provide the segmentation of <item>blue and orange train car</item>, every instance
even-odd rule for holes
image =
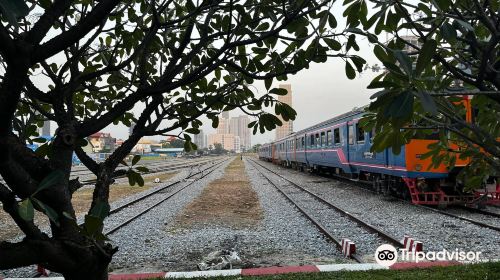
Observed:
[[[308,171],[324,171],[347,177],[351,179],[371,182],[375,190],[386,193],[392,193],[409,200],[416,204],[435,205],[460,204],[474,203],[478,198],[478,194],[465,194],[460,192],[464,188],[454,179],[459,169],[466,165],[467,161],[457,159],[456,168],[450,171],[445,165],[441,165],[436,168],[428,168],[431,164],[431,158],[422,159],[421,156],[429,151],[428,145],[439,140],[425,139],[414,139],[403,146],[399,154],[394,154],[391,149],[387,149],[382,152],[376,153],[370,151],[374,134],[363,130],[360,126],[359,122],[365,111],[363,107],[351,111],[285,137],[274,142],[263,145],[259,151],[259,158],[286,166]],[[492,178],[491,182],[485,185],[485,192],[488,197],[488,203],[500,203],[500,185],[497,178]]]

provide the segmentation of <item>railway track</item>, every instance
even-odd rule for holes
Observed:
[[[437,213],[457,219],[465,221],[478,226],[500,232],[500,227],[496,224],[500,224],[500,220],[498,220],[499,214],[494,212],[486,211],[469,207],[462,207],[462,209],[472,212],[477,213],[477,215],[469,215],[469,217],[459,214],[444,210],[433,208],[428,206],[412,204],[411,202],[397,197],[393,197],[398,200],[409,204],[414,207],[423,209]],[[334,174],[328,173],[329,177],[352,185],[361,186],[365,190],[369,191],[378,195],[379,194],[370,188],[372,183],[367,181],[355,180],[347,178]],[[495,224],[490,224],[483,221],[493,222]],[[326,177],[323,174],[322,177]]]
[[[347,238],[353,241],[358,245],[360,249],[366,253],[373,253],[378,246],[388,242],[400,248],[405,247],[401,242],[383,231],[365,222],[312,192],[268,168],[252,160],[247,159],[258,172],[289,201],[327,237],[327,239],[334,243],[339,250],[342,251],[341,238]],[[284,185],[275,182],[261,170],[257,166],[286,182]],[[364,262],[363,258],[360,254],[356,253],[350,256],[357,262]],[[344,228],[344,232],[339,234],[339,225]],[[303,207],[304,204],[309,204],[309,207]],[[348,236],[337,236],[340,234]],[[336,222],[332,226],[332,221]],[[354,221],[355,226],[352,225]]]
[[[185,168],[193,166],[201,165],[202,164],[213,161],[215,159],[206,159],[202,160],[193,162],[169,165],[165,165],[160,168],[152,169],[148,172],[143,173],[143,175],[147,175],[157,173],[171,171],[179,170]],[[84,185],[94,184],[96,181],[96,179],[91,179],[87,180],[81,181],[81,184]],[[124,178],[127,176],[125,175],[121,176],[116,176],[112,178],[114,179],[120,178]]]
[[[203,159],[193,160],[171,160],[149,161],[141,162],[141,166],[146,166],[150,169],[155,169],[158,167],[162,168],[166,166],[171,166],[182,165],[191,162],[195,162],[199,161],[208,160],[205,158],[201,158]],[[71,173],[71,177],[74,178],[81,176],[93,176],[94,174],[89,170],[85,167],[75,166],[72,171]],[[117,170],[121,170],[129,168],[128,167],[120,165],[117,169]]]
[[[163,193],[168,190],[184,181],[190,180],[188,184],[154,201],[148,206],[138,212],[134,211],[131,215],[127,215],[123,220],[119,221],[109,228],[105,230],[105,235],[110,235],[124,227],[166,201],[187,188],[196,182],[202,179],[210,174],[228,160],[228,158],[224,158],[209,167],[191,174],[184,179],[178,180],[147,194],[125,204],[115,208],[110,211],[110,217],[116,215],[125,209],[139,202],[143,202],[147,199],[159,194]]]
[[[185,168],[202,164],[218,159],[210,158],[212,159],[204,159],[195,161],[191,161],[187,160],[182,162],[178,162],[171,164],[173,162],[155,162],[154,166],[148,165],[147,166],[150,171],[142,174],[144,175],[148,175],[163,172],[179,170]],[[91,171],[87,170],[77,170],[71,172],[70,176],[71,180],[81,176],[95,176]],[[83,185],[88,185],[96,183],[96,179],[90,179],[86,180],[79,181]],[[115,176],[114,179],[122,178],[127,177],[124,175],[122,176]],[[1,177],[0,178],[0,183],[5,183]],[[122,167],[116,170],[124,169],[128,169],[126,167]]]

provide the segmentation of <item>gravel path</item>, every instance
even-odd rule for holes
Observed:
[[[500,232],[480,227],[471,223],[419,208],[407,203],[392,198],[374,194],[356,186],[333,179],[329,179],[311,175],[289,169],[285,169],[272,164],[260,161],[260,163],[274,170],[336,205],[394,236],[403,238],[404,234],[408,234],[417,240],[424,242],[424,251],[437,251],[445,249],[449,250],[462,249],[466,251],[481,251],[484,259],[500,259]]]
[[[314,263],[329,263],[337,261],[346,261],[336,251],[309,222],[302,217],[283,197],[272,188],[247,164],[246,171],[251,181],[252,187],[258,194],[265,217],[257,227],[241,229],[236,229],[220,225],[203,224],[189,229],[179,228],[173,223],[176,213],[180,213],[185,206],[200,194],[204,187],[210,182],[223,176],[223,168],[208,176],[201,182],[190,187],[188,192],[183,192],[175,200],[156,208],[139,221],[131,223],[128,230],[122,230],[111,236],[122,249],[115,257],[111,267],[116,271],[165,271],[196,270],[196,264],[211,252],[217,250],[234,248],[240,255],[242,262],[238,267],[303,264]]]
[[[340,242],[342,238],[347,238],[353,241],[356,245],[356,253],[368,261],[373,261],[373,254],[377,247],[388,242],[378,237],[377,233],[372,233],[361,227],[355,222],[346,217],[326,204],[317,200],[314,196],[305,192],[294,186],[282,178],[255,164],[254,166],[261,172],[262,172],[275,184],[302,208],[322,225]]]

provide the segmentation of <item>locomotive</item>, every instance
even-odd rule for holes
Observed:
[[[358,181],[369,182],[374,191],[396,195],[415,204],[444,206],[452,204],[472,205],[477,204],[495,204],[500,205],[500,183],[498,178],[490,178],[483,188],[472,193],[464,193],[462,185],[455,179],[459,169],[467,165],[468,161],[457,158],[456,166],[451,171],[443,164],[435,168],[431,167],[431,158],[420,158],[429,151],[428,145],[440,140],[426,139],[413,139],[402,147],[400,153],[396,154],[389,148],[381,152],[370,152],[374,136],[373,131],[364,131],[358,122],[365,112],[364,107],[354,109],[348,112],[289,135],[274,142],[262,145],[258,152],[260,159],[301,170],[307,170],[313,172],[326,172]]]

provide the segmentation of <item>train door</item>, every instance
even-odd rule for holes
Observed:
[[[271,144],[271,161],[274,163],[276,159],[276,150],[275,148],[276,144]]]
[[[346,136],[347,141],[346,146],[348,150],[347,154],[348,158],[347,159],[349,163],[353,162],[355,159],[356,148],[355,145],[355,137],[354,124],[352,123],[347,123]]]

